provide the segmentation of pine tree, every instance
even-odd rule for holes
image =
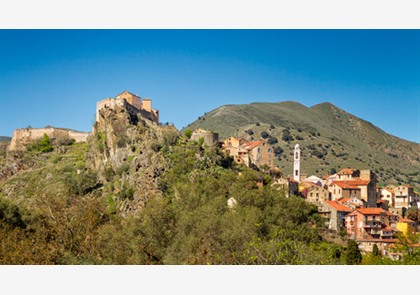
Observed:
[[[345,258],[345,263],[349,265],[356,265],[361,263],[362,259],[362,255],[359,248],[357,243],[353,240],[349,240],[347,248],[347,252]]]

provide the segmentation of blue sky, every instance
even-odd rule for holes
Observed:
[[[50,125],[90,132],[94,119],[96,102],[107,97],[112,97],[125,90],[153,99],[153,107],[160,110],[160,118],[163,123],[170,122],[180,129],[207,112],[225,104],[238,104],[256,102],[275,102],[289,100],[297,101],[309,107],[320,102],[330,102],[396,136],[420,143],[420,30],[173,30],[0,30],[0,135],[12,136],[14,129],[28,126],[39,127]]]

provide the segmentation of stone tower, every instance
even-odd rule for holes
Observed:
[[[300,157],[301,153],[300,149],[299,144],[296,144],[294,150],[294,165],[293,178],[294,180],[299,182],[300,180]]]

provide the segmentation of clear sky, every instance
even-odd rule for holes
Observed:
[[[126,90],[152,99],[154,108],[159,109],[161,122],[172,122],[179,130],[203,114],[225,104],[239,104],[255,102],[275,102],[289,100],[297,101],[309,107],[322,102],[330,102],[350,113],[371,122],[388,133],[420,144],[420,30],[193,30],[35,30],[0,30],[0,135],[12,136],[14,128],[54,126],[90,132],[94,121],[96,102],[107,97],[112,97]]]

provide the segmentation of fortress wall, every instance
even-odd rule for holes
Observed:
[[[96,121],[99,121],[99,110],[100,110],[105,107],[113,109],[117,106],[124,106],[125,102],[123,99],[120,99],[108,98],[97,102],[96,115]]]
[[[31,143],[32,141],[40,139],[46,134],[52,139],[63,138],[74,138],[76,142],[86,142],[88,137],[90,133],[81,132],[72,130],[59,128],[50,127],[48,128],[31,128],[15,129],[11,142],[7,150],[23,150],[25,147],[25,145]]]
[[[91,133],[75,131],[70,130],[68,133],[69,137],[75,139],[76,142],[86,142],[88,137]]]

